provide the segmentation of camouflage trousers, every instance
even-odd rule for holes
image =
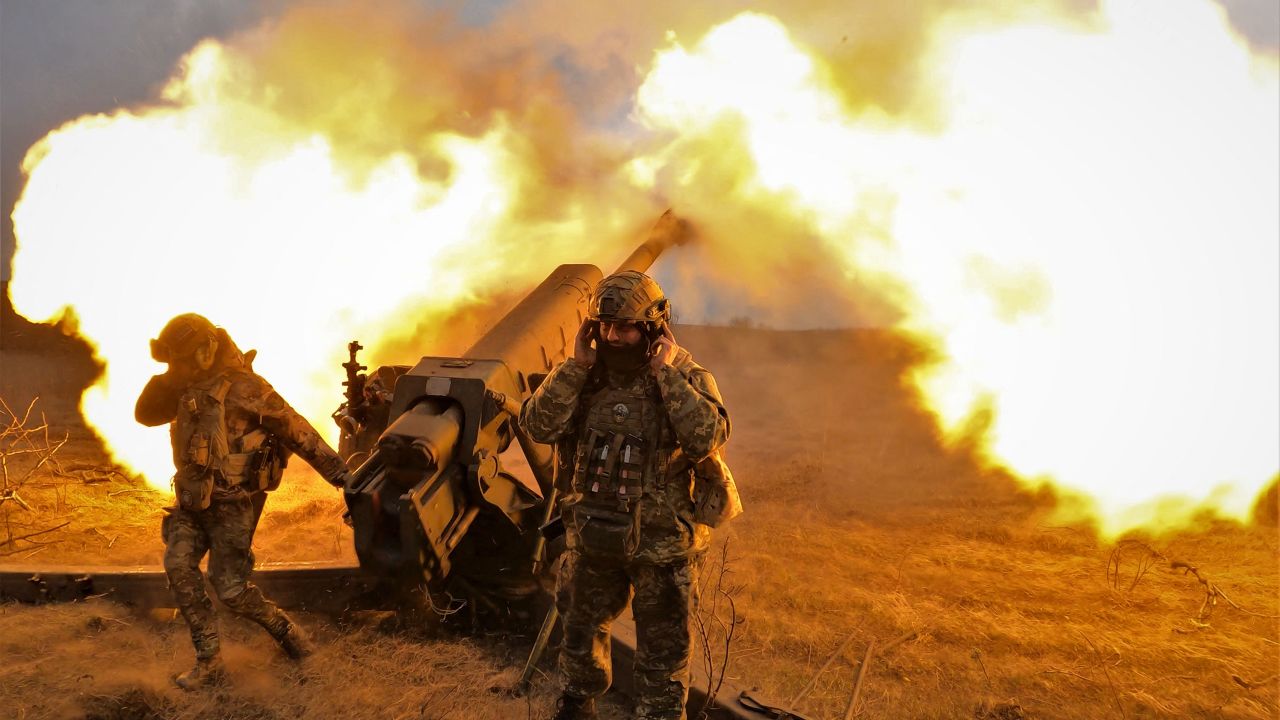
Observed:
[[[254,565],[251,543],[265,497],[264,493],[214,501],[206,510],[193,512],[175,508],[164,519],[162,530],[165,542],[164,565],[170,587],[181,613],[188,623],[197,658],[208,659],[218,654],[220,647],[216,620],[200,566],[201,560],[208,553],[208,579],[222,604],[235,613],[257,623],[278,639],[291,628],[288,616],[264,596],[260,589],[248,581]]]
[[[599,697],[611,685],[610,625],[624,611],[633,588],[632,608],[637,637],[635,665],[636,717],[640,720],[681,720],[688,692],[691,648],[691,615],[695,606],[697,559],[683,558],[666,564],[630,563],[589,558],[569,550],[557,581],[557,606],[562,617],[563,637],[559,662],[565,694],[583,697]]]

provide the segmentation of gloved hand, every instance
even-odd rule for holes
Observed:
[[[326,479],[329,483],[337,489],[343,490],[351,485],[354,481],[354,477],[352,473],[344,469],[338,473]]]

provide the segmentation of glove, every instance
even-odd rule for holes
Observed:
[[[352,473],[344,469],[338,473],[326,479],[329,483],[337,489],[342,490],[352,485],[354,481],[354,477]]]

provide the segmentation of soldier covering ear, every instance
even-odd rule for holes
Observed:
[[[521,410],[521,424],[535,441],[556,444],[560,458],[572,458],[572,471],[560,507],[569,546],[557,584],[557,602],[564,628],[560,660],[563,688],[556,720],[595,718],[595,700],[610,686],[609,625],[623,611],[631,594],[639,647],[648,648],[635,662],[636,716],[648,720],[683,718],[691,644],[690,624],[697,560],[708,544],[710,528],[698,522],[693,495],[695,463],[717,451],[729,437],[729,419],[713,377],[679,346],[670,327],[671,306],[658,284],[642,272],[624,271],[605,278],[593,291],[586,319],[575,340],[574,356],[552,370]]]
[[[174,317],[151,343],[152,358],[170,365],[167,372],[151,378],[134,407],[137,420],[149,427],[169,423],[174,455],[176,506],[168,509],[161,529],[166,546],[164,564],[177,604],[188,624],[196,651],[196,667],[174,679],[179,686],[189,690],[218,680],[223,672],[216,621],[200,567],[203,556],[209,554],[208,579],[222,603],[232,611],[263,626],[290,657],[301,658],[310,652],[310,644],[300,628],[247,579],[253,568],[252,538],[268,491],[276,488],[290,454],[297,454],[332,484],[341,488],[348,477],[344,463],[315,431],[264,379],[254,373],[228,334],[200,315],[186,314]]]

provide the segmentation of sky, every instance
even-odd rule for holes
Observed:
[[[202,38],[227,36],[252,27],[277,14],[292,4],[284,0],[0,0],[0,205],[3,209],[0,249],[0,277],[10,279],[14,240],[10,214],[24,184],[19,164],[28,148],[51,130],[79,116],[142,103],[154,98],[157,89],[171,74],[176,62]],[[1280,49],[1280,4],[1274,0],[1221,0],[1239,31],[1259,48]],[[492,23],[515,4],[500,0],[458,3],[458,16],[469,25]]]

